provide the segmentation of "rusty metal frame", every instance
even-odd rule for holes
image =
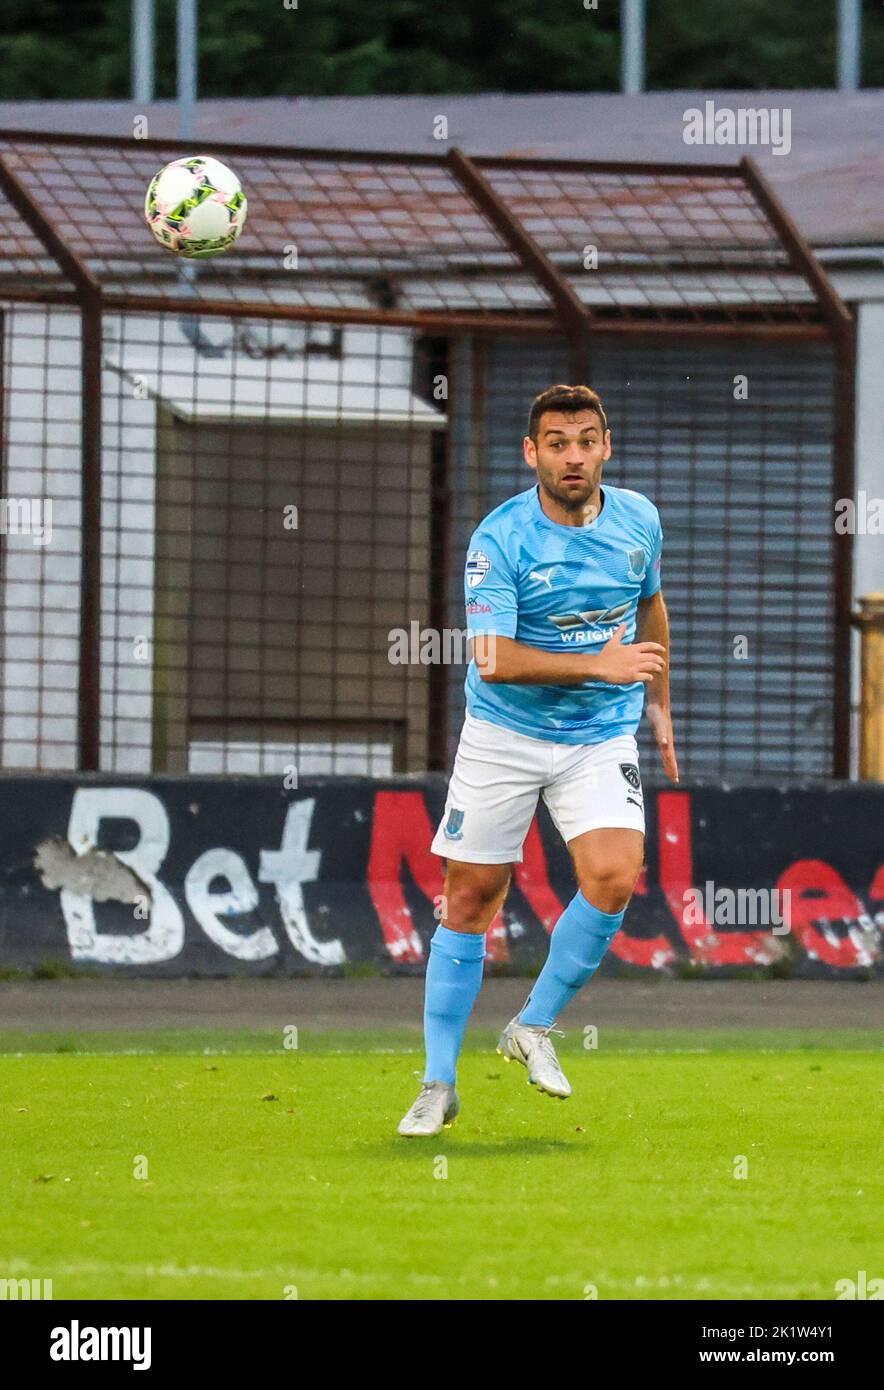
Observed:
[[[828,326],[834,330],[850,316],[793,224],[751,158],[730,164],[606,161],[520,156],[468,156],[456,146],[442,154],[245,144],[213,141],[216,153],[246,158],[315,160],[339,165],[371,164],[447,169],[462,192],[513,253],[522,274],[527,274],[551,299],[554,312],[517,314],[458,311],[405,311],[285,305],[241,300],[200,298],[197,311],[201,314],[410,327],[432,332],[504,331],[521,334],[565,332],[578,359],[585,355],[585,334],[689,333],[693,336],[793,337],[818,340],[826,336],[810,318],[775,321],[789,309],[769,305],[765,321],[742,321],[738,305],[727,310],[732,318],[714,317],[715,311],[699,305],[688,318],[677,309],[662,310],[660,318],[633,314],[616,317],[593,311],[582,302],[564,274],[514,216],[484,174],[485,170],[502,169],[718,178],[743,181],[781,239],[794,271],[806,282]],[[0,143],[132,150],[133,140],[128,136],[0,130]],[[106,308],[178,312],[182,303],[177,297],[103,290]],[[193,142],[168,139],[138,140],[139,147],[166,153],[191,151]],[[6,287],[3,292],[9,300],[33,296],[33,290]],[[667,267],[645,266],[644,272],[666,274]],[[58,250],[71,254],[52,228]],[[44,229],[52,225],[43,217]]]
[[[402,312],[394,310],[263,304],[259,301],[226,301],[190,299],[186,302],[174,296],[122,294],[104,293],[103,302],[106,308],[122,311],[189,313],[219,317],[258,317],[266,319],[337,324],[358,324],[379,327],[410,327],[433,333],[444,331],[470,332],[490,329],[489,315],[465,312],[433,311]],[[543,314],[536,317],[506,316],[506,330],[524,334],[547,334],[551,331],[560,331],[560,324],[553,315]]]
[[[573,288],[530,234],[520,223],[482,174],[476,163],[456,147],[449,151],[445,161],[462,188],[512,249],[522,266],[546,291],[556,308],[559,320],[569,339],[579,341],[589,328],[592,316],[590,310],[581,301]]]
[[[753,159],[747,156],[740,161],[738,168],[744,173],[747,184],[779,235],[796,272],[808,282],[834,334],[852,326],[852,315],[835,290],[808,243]]]
[[[525,167],[551,171],[572,169],[603,173],[668,174],[698,176],[733,177],[740,167],[736,162],[642,161],[619,160],[609,161],[562,157],[542,157],[507,155],[473,155],[470,161],[479,168],[504,167]],[[288,156],[348,163],[379,163],[437,166],[445,161],[447,154],[417,152],[234,142],[212,140],[212,150],[233,155],[239,153],[271,159]],[[163,137],[138,139],[130,135],[41,131],[30,129],[0,128],[0,141],[28,143],[131,149],[133,142],[142,147],[191,153],[195,141]]]
[[[586,365],[595,335],[626,334],[688,338],[761,338],[772,341],[831,341],[835,360],[833,497],[852,495],[854,481],[856,332],[854,317],[752,158],[733,164],[665,163],[467,155],[456,147],[443,154],[309,148],[213,142],[213,150],[230,157],[315,159],[329,163],[403,165],[448,169],[477,212],[493,227],[522,270],[550,298],[552,312],[520,313],[373,310],[209,299],[188,300],[188,314],[410,327],[436,334],[565,334],[576,373]],[[766,310],[774,319],[753,320],[734,305],[729,319],[714,319],[715,309],[670,307],[656,317],[637,314],[612,317],[584,305],[566,276],[509,209],[485,174],[492,169],[508,169],[741,179],[772,226],[794,272],[808,285],[823,322],[802,319],[797,305],[790,320],[774,305]],[[106,292],[90,267],[66,242],[0,152],[0,190],[39,241],[72,288],[15,286],[1,290],[3,299],[79,307],[81,315],[82,526],[78,692],[78,744],[81,770],[98,770],[100,753],[101,477],[101,347],[104,310],[181,313],[183,306],[178,296]],[[834,774],[849,776],[849,716],[852,540],[845,535],[835,539],[834,630]],[[132,137],[1,130],[0,142],[131,150]],[[187,153],[193,143],[163,139],[139,142],[144,148]]]
[[[497,323],[491,313],[484,314],[442,310],[404,312],[393,310],[263,304],[259,301],[188,300],[187,305],[174,296],[103,293],[103,304],[107,310],[137,312],[192,312],[211,317],[256,317],[274,320],[414,328],[424,332],[461,334],[475,332],[507,333],[522,336],[544,336],[556,331],[575,337],[555,314],[542,313],[529,317],[503,313]],[[828,325],[807,320],[775,322],[736,318],[725,322],[716,319],[608,318],[593,316],[591,335],[682,335],[702,338],[711,336],[828,341],[832,335]]]

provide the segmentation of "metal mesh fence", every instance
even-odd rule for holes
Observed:
[[[427,754],[427,667],[389,663],[389,630],[429,621],[429,475],[434,432],[444,428],[445,415],[413,392],[412,373],[417,365],[409,333],[368,328],[350,333],[345,357],[338,336],[302,326],[214,321],[208,335],[221,357],[185,340],[177,320],[139,317],[120,322],[116,350],[120,380],[114,401],[120,443],[115,455],[121,483],[134,453],[142,459],[145,500],[128,504],[122,518],[116,607],[123,620],[134,611],[152,631],[121,633],[116,670],[120,700],[134,671],[131,644],[146,638],[153,678],[152,764],[166,770],[263,770],[287,750],[300,770],[388,772],[425,767]],[[116,728],[114,747],[125,748],[128,721]]]
[[[818,320],[818,302],[806,279],[791,265],[765,211],[746,182],[704,171],[663,173],[640,169],[584,168],[555,163],[527,166],[479,161],[492,186],[521,223],[532,230],[543,249],[568,278],[583,302],[601,319],[683,322],[701,321],[708,315],[770,323]]]
[[[460,577],[469,530],[505,496],[528,485],[520,444],[531,396],[555,380],[590,379],[607,401],[616,433],[608,481],[645,490],[660,507],[666,530],[664,585],[674,620],[674,696],[689,774],[828,772],[839,766],[848,555],[821,520],[850,475],[850,354],[836,299],[751,170],[682,170],[244,149],[229,153],[251,198],[248,231],[232,251],[195,269],[153,247],[140,214],[147,179],[180,148],[146,142],[0,136],[2,359],[2,766],[47,769],[96,766],[122,772],[393,773],[444,767],[451,753],[467,656]],[[749,664],[724,660],[738,634],[749,641]],[[736,372],[749,374],[749,400],[733,401]]]
[[[0,543],[0,572],[2,576],[2,642],[0,648],[2,695],[3,766],[19,767],[72,767],[77,765],[78,685],[79,574],[81,525],[80,382],[80,316],[77,311],[53,307],[10,305],[3,308],[3,414],[2,497],[6,508]]]
[[[727,342],[695,346],[633,338],[608,342],[593,353],[591,380],[603,399],[613,433],[613,451],[602,482],[639,491],[658,502],[664,526],[663,586],[672,628],[672,697],[677,716],[680,770],[689,777],[826,775],[833,765],[834,625],[831,597],[836,561],[830,495],[832,480],[832,359],[827,344],[805,343],[783,351],[765,343]],[[464,342],[454,352],[458,399],[473,397],[473,411],[454,414],[453,456],[455,552],[463,555],[475,524],[489,511],[533,481],[519,448],[532,398],[568,370],[568,344],[560,339],[539,347],[515,338]],[[463,712],[463,674],[455,672],[450,687],[449,753],[454,751]],[[663,780],[650,732],[642,723],[639,742],[647,780]],[[463,604],[461,573],[451,575],[449,621],[455,622]],[[744,377],[747,395],[734,395],[734,382]]]
[[[511,248],[443,162],[417,157],[258,153],[238,147],[235,167],[249,198],[248,236],[227,255],[184,267],[172,257],[160,255],[144,228],[144,195],[153,173],[181,153],[174,144],[140,141],[46,140],[22,136],[7,141],[6,166],[64,243],[100,283],[106,300],[193,298],[199,305],[349,314],[364,311],[489,313],[550,310],[549,296],[526,271]],[[0,263],[0,289],[37,268],[39,253],[31,233],[18,233],[13,220],[7,217],[6,261]],[[41,263],[38,271],[48,287],[51,267]]]

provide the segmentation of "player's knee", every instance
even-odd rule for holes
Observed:
[[[447,907],[446,924],[450,929],[468,931],[485,930],[489,924],[489,917],[500,895],[500,885],[479,880],[465,882],[450,888],[447,895]]]
[[[626,907],[632,895],[642,866],[631,859],[611,861],[581,877],[580,889],[586,899],[601,911],[610,913],[619,911]]]

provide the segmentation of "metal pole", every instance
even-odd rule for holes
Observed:
[[[179,139],[191,141],[194,137],[197,94],[197,0],[177,0],[177,92],[179,115]],[[182,296],[193,297],[196,293],[196,277],[197,269],[195,263],[183,261],[179,268],[179,282]],[[197,330],[194,323],[190,328],[185,327],[185,332],[192,334]]]
[[[431,629],[441,633],[447,624],[451,533],[450,455],[451,451],[450,426],[447,422],[444,430],[433,430],[429,436],[431,508],[429,572],[429,621]],[[442,663],[429,666],[428,681],[428,711],[427,766],[429,771],[445,771],[448,761],[448,714],[450,669]],[[452,399],[451,365],[453,357],[453,342],[447,338],[444,347],[444,359],[440,356],[437,360],[444,363],[444,373],[448,380],[448,400]]]
[[[635,95],[643,92],[645,84],[645,0],[621,0],[621,90],[624,94]]]
[[[837,11],[837,84],[839,89],[849,91],[857,91],[861,84],[861,0],[838,0]]]
[[[833,579],[833,749],[832,776],[847,780],[850,776],[851,628],[853,563],[854,553],[852,535],[833,532]],[[856,327],[852,321],[834,334],[833,351],[834,390],[833,471],[831,502],[833,516],[837,499],[855,497],[855,439]]]
[[[589,385],[591,381],[591,338],[588,332],[572,333],[569,338],[569,379],[572,384],[582,384]]]
[[[81,316],[81,436],[82,470],[79,661],[78,701],[79,709],[79,770],[100,771],[101,582],[102,522],[101,451],[102,401],[102,308],[100,292],[88,291],[83,294]]]
[[[860,598],[860,614],[853,620],[862,630],[862,674],[859,776],[861,780],[884,782],[884,593],[873,593]]]
[[[177,0],[177,94],[179,113],[179,139],[192,141],[195,131],[195,112],[197,96],[197,0]]]
[[[155,0],[132,0],[131,11],[131,81],[133,102],[142,106],[153,101],[155,88],[154,71],[155,29]]]

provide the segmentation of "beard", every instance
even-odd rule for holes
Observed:
[[[594,520],[600,510],[598,492],[601,473],[600,468],[593,478],[583,475],[581,482],[564,482],[560,471],[538,467],[538,479],[542,490],[562,508],[572,514],[586,513],[584,520],[589,521]]]

